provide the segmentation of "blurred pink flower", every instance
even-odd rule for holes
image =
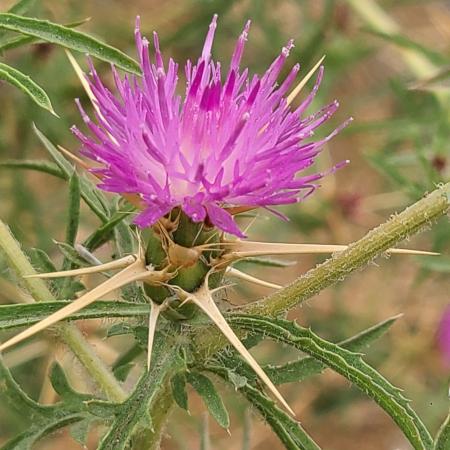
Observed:
[[[438,345],[443,357],[448,364],[450,364],[450,304],[445,310],[440,323],[437,337]]]

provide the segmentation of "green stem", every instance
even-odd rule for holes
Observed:
[[[136,432],[133,441],[133,450],[160,450],[161,442],[165,425],[172,410],[174,405],[174,402],[169,382],[165,382],[161,390],[158,391],[157,396],[150,408],[149,414],[152,419],[152,427],[144,427]]]
[[[406,209],[399,214],[393,216],[385,223],[372,230],[359,240],[349,245],[345,251],[335,254],[329,259],[308,272],[286,287],[261,300],[243,308],[245,313],[267,316],[276,316],[284,313],[330,286],[343,279],[354,271],[363,267],[390,248],[394,247],[400,242],[421,231],[437,219],[448,212],[450,205],[450,182]]]
[[[58,334],[84,366],[88,372],[101,388],[111,401],[121,402],[125,400],[127,395],[108,367],[104,363],[85,339],[79,329],[72,325],[64,323],[54,326]],[[8,227],[0,219],[0,250],[2,250],[10,266],[21,280],[36,302],[51,301],[56,301],[56,300],[42,279],[36,278],[24,278],[28,275],[32,275],[36,273],[29,261],[22,251],[18,242],[16,241]]]
[[[284,314],[289,310],[311,298],[324,289],[342,280],[353,272],[365,266],[377,257],[400,242],[424,229],[440,217],[447,213],[450,208],[450,183],[447,183],[400,213],[392,216],[390,220],[371,231],[359,240],[351,244],[345,251],[335,254],[323,263],[315,267],[286,287],[261,300],[237,309],[236,312],[269,317],[274,317]],[[225,346],[228,342],[213,326],[202,330],[194,336],[196,346],[200,355],[205,358],[213,354]]]

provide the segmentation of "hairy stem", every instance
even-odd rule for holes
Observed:
[[[149,413],[152,419],[152,427],[143,427],[136,432],[133,441],[133,450],[160,450],[161,442],[165,425],[174,405],[174,402],[169,382],[167,380],[158,392],[155,400],[151,406]]]
[[[58,335],[67,345],[84,366],[91,376],[101,388],[110,400],[118,402],[124,401],[127,395],[108,367],[104,363],[85,339],[79,329],[72,325],[64,323],[54,327]],[[46,285],[45,282],[38,278],[24,278],[24,276],[31,275],[36,273],[7,226],[0,219],[0,248],[6,257],[9,265],[15,272],[34,299],[37,302],[56,300]]]
[[[354,271],[363,267],[390,248],[407,238],[421,231],[450,210],[450,183],[447,183],[400,213],[392,216],[388,221],[369,232],[364,237],[348,246],[343,252],[337,253],[323,263],[310,270],[286,287],[261,300],[237,309],[238,312],[269,317],[279,316],[303,302],[311,298],[324,289],[342,280]],[[227,342],[213,326],[202,330],[194,336],[199,354],[206,358],[225,346]]]
[[[289,310],[323,290],[341,280],[356,270],[366,265],[391,247],[422,230],[450,210],[450,182],[406,209],[399,214],[394,215],[388,221],[367,233],[364,237],[348,246],[343,252],[333,254],[332,257],[308,272],[286,287],[261,300],[243,308],[245,313],[267,316],[277,316]]]

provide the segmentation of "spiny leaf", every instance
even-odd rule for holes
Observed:
[[[84,420],[88,421],[97,420],[101,418],[109,420],[116,414],[118,404],[101,401],[87,394],[80,394],[71,388],[60,366],[56,364],[52,371],[51,379],[55,388],[65,401],[52,405],[42,405],[31,399],[20,387],[13,378],[10,372],[3,363],[2,357],[0,355],[0,396],[2,404],[6,402],[31,422],[25,431],[5,444],[1,449],[6,450],[30,450],[39,439],[61,428]]]
[[[230,424],[228,413],[223,403],[222,399],[218,393],[214,385],[209,378],[202,374],[197,372],[190,371],[186,373],[186,379],[193,387],[201,397],[210,413],[221,427],[228,429]]]
[[[139,75],[140,71],[139,65],[136,61],[120,51],[86,34],[58,24],[53,23],[49,21],[29,18],[7,13],[0,13],[0,28],[18,32],[38,38],[51,43],[57,44],[69,49],[89,54],[99,59],[110,63],[126,71]]]
[[[316,359],[312,357],[305,357],[298,360],[279,366],[269,366],[262,367],[275,384],[280,384],[285,383],[302,381],[311,376],[321,373],[327,366]],[[384,321],[354,336],[339,343],[338,345],[350,351],[358,351],[368,346],[386,332],[398,318],[400,316],[395,316]]]
[[[179,407],[187,411],[188,409],[188,398],[186,390],[186,377],[184,372],[178,372],[173,376],[171,380],[171,384],[172,394],[175,401]]]
[[[103,206],[103,205],[93,193],[97,189],[94,184],[85,178],[80,178],[80,185],[81,195],[86,203],[95,214],[99,217],[102,222],[107,222],[109,219],[108,215]],[[34,131],[42,143],[61,170],[63,172],[65,179],[69,180],[75,170],[71,163],[66,160],[56,148],[34,124],[33,126]]]
[[[23,169],[28,170],[32,170],[49,174],[58,178],[65,179],[65,177],[59,166],[54,163],[46,161],[36,160],[8,160],[0,162],[0,168]]]
[[[0,79],[5,81],[18,88],[30,98],[39,106],[55,115],[56,115],[49,98],[43,88],[42,88],[29,77],[20,71],[4,63],[0,63]]]
[[[347,350],[337,345],[327,341],[314,334],[311,330],[303,328],[294,323],[279,319],[269,319],[255,316],[238,315],[227,318],[231,324],[244,330],[250,331],[254,330],[280,342],[291,345],[312,356],[328,366],[349,380],[365,393],[376,401],[392,418],[403,432],[415,449],[425,450],[432,449],[433,441],[427,429],[410,406],[408,401],[401,393],[400,389],[396,388],[374,369],[362,360],[361,355]]]

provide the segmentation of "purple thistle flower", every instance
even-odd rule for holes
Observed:
[[[437,338],[438,345],[445,362],[450,364],[450,304],[445,310],[440,323],[438,331]]]
[[[73,126],[73,131],[82,143],[84,154],[101,165],[93,171],[101,178],[100,189],[123,194],[137,194],[145,206],[134,222],[141,227],[149,226],[176,207],[180,207],[195,222],[208,220],[223,231],[243,237],[227,207],[263,207],[269,209],[273,206],[298,202],[313,192],[317,186],[315,182],[326,174],[320,173],[296,175],[311,166],[322,148],[348,121],[325,138],[315,141],[310,139],[314,131],[338,109],[337,100],[311,116],[304,113],[315,97],[323,76],[323,67],[320,67],[314,89],[296,109],[290,107],[286,96],[300,68],[296,64],[279,86],[276,82],[293,45],[290,40],[263,76],[249,76],[248,70],[239,70],[250,22],[246,25],[236,44],[226,75],[223,80],[220,62],[212,61],[211,51],[217,20],[215,15],[209,28],[201,56],[195,66],[188,60],[185,67],[186,91],[184,98],[177,94],[178,65],[171,59],[164,65],[157,34],[153,35],[155,54],[153,63],[150,59],[148,41],[140,35],[139,17],[136,22],[135,38],[143,75],[142,79],[127,75],[122,80],[113,66],[117,95],[105,87],[91,63],[91,78],[89,82],[99,112],[96,116],[97,124],[91,121],[78,102],[82,117],[93,135],[89,138]]]

